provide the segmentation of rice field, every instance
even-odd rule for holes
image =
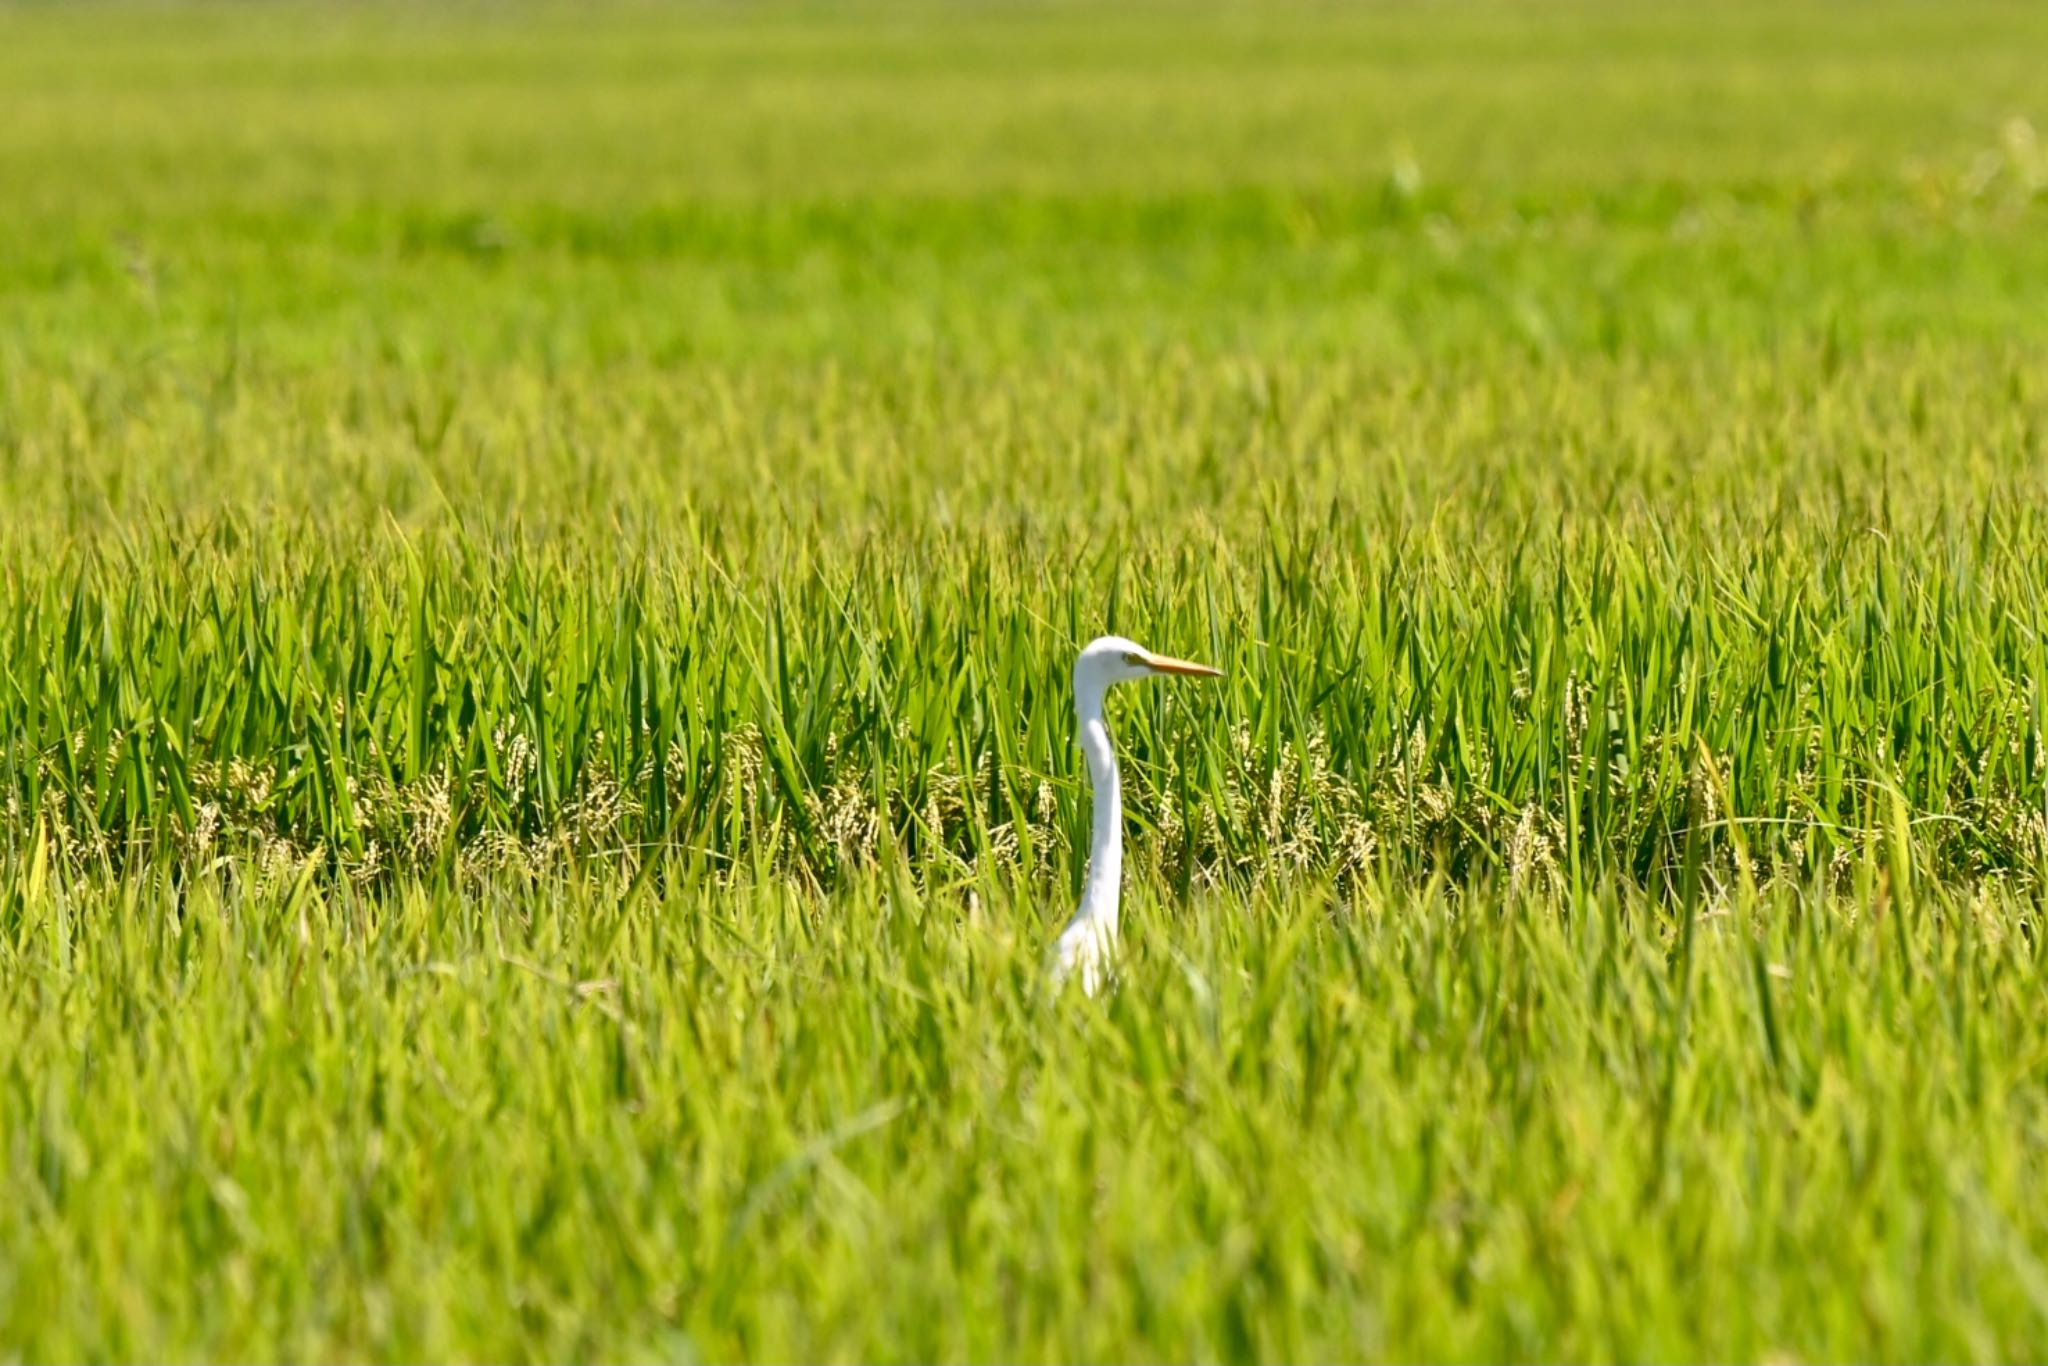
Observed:
[[[0,7],[0,1360],[2028,1359],[2048,1333],[2048,1038],[2041,914],[2048,867],[2048,17],[2022,5],[1273,5],[235,6]],[[1075,650],[1109,630],[1227,670],[1211,685],[1120,689],[1111,706],[1128,816],[1121,989],[1097,1001],[1047,990],[1044,954],[1079,892],[1090,812],[1068,685]]]

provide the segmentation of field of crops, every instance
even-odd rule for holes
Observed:
[[[248,7],[175,3],[0,10],[0,1359],[2016,1359],[2048,1340],[2048,750],[2048,11],[1994,0],[1937,5],[1388,4]],[[1047,990],[1044,954],[1080,887],[1089,811],[1068,680],[1077,645],[1110,629],[1226,669],[1216,684],[1124,688],[1111,709],[1129,816],[1121,989],[1096,1001]]]

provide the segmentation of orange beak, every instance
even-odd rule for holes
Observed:
[[[1222,677],[1222,670],[1187,660],[1148,653],[1145,658],[1146,665],[1156,672],[1195,677]]]

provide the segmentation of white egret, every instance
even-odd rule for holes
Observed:
[[[1092,791],[1092,826],[1089,858],[1080,906],[1058,939],[1053,974],[1056,985],[1077,972],[1084,991],[1092,995],[1106,982],[1117,940],[1122,856],[1122,812],[1118,764],[1104,716],[1108,688],[1119,682],[1170,675],[1219,678],[1221,670],[1180,659],[1158,655],[1123,637],[1096,638],[1083,648],[1075,664],[1073,681],[1079,743],[1085,758]]]

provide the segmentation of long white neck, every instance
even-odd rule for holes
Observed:
[[[1080,743],[1089,773],[1092,795],[1092,816],[1090,852],[1083,893],[1076,920],[1092,920],[1111,936],[1116,934],[1119,911],[1123,828],[1118,765],[1104,715],[1104,689],[1077,695],[1076,706]]]

